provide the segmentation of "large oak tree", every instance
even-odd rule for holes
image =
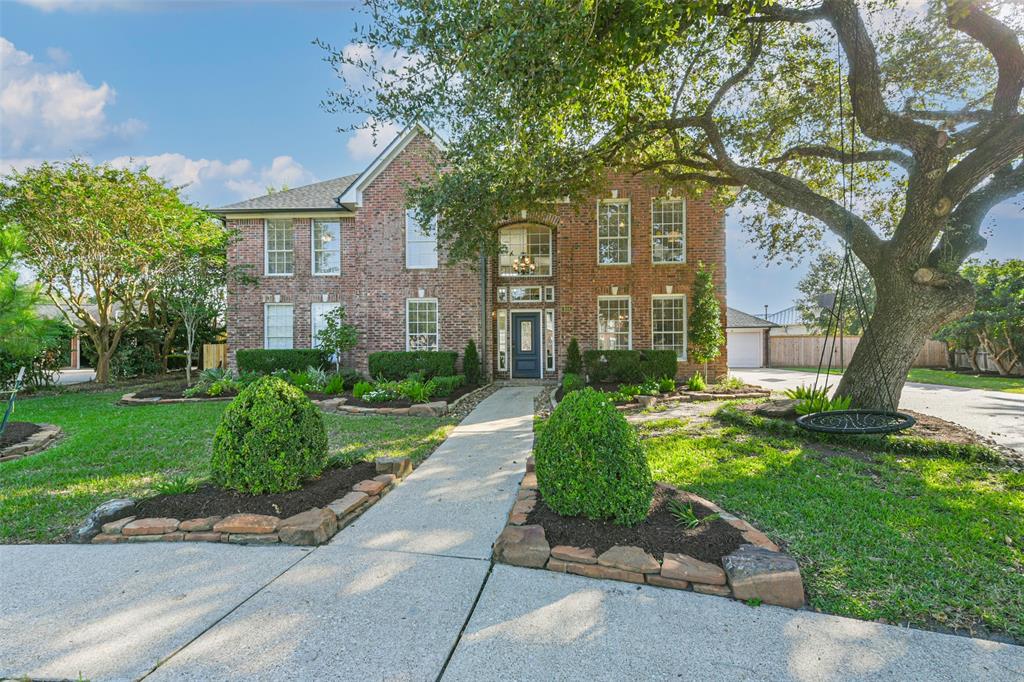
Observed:
[[[346,85],[327,98],[327,109],[364,112],[373,121],[420,122],[447,133],[446,172],[413,193],[424,218],[442,214],[438,235],[459,258],[497,249],[493,226],[509,211],[536,207],[553,198],[593,190],[607,167],[655,172],[670,184],[740,202],[747,229],[769,258],[788,258],[821,243],[826,229],[848,244],[874,280],[878,299],[866,333],[837,391],[864,407],[887,407],[886,395],[899,395],[912,360],[936,328],[972,310],[974,289],[957,272],[964,259],[986,245],[979,228],[991,207],[1024,191],[1024,117],[1020,111],[1024,71],[1019,7],[991,0],[931,0],[927,4],[845,0],[718,3],[705,1],[622,0],[539,3],[485,0],[369,0],[370,19],[358,42],[341,48],[321,43]],[[888,387],[879,387],[879,366]]]

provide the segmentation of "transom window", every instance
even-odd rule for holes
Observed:
[[[267,219],[265,223],[265,275],[292,275],[294,271],[294,232],[291,219]]]
[[[682,263],[686,261],[685,246],[685,240],[686,206],[685,199],[664,198],[652,200],[652,262],[657,263]]]
[[[264,348],[269,349],[293,349],[293,304],[265,304],[265,339]]]
[[[410,269],[429,269],[438,267],[436,220],[429,230],[420,224],[413,209],[408,209],[406,213],[406,267]]]
[[[631,348],[631,300],[629,296],[598,297],[597,333],[599,350],[626,350]]]
[[[335,275],[340,274],[341,236],[341,226],[339,221],[331,220],[314,220],[312,225],[313,275]]]
[[[682,295],[657,295],[652,298],[652,348],[658,350],[674,350],[680,359],[686,359],[686,298]]]
[[[631,225],[630,204],[629,199],[601,200],[598,205],[597,218],[598,240],[598,264],[629,264],[631,247]]]
[[[502,287],[498,289],[498,294],[497,298],[499,302],[508,302],[510,298],[513,303],[522,302],[538,302],[542,301],[544,287],[536,286],[527,286],[523,287]]]
[[[499,256],[499,275],[504,276],[550,276],[552,271],[552,243],[551,230],[543,226],[514,226],[503,228],[500,232],[501,252]],[[513,265],[516,261],[531,264],[530,271],[521,273],[514,272]]]
[[[438,303],[437,299],[407,299],[407,350],[414,351],[437,351],[439,347],[439,334]]]

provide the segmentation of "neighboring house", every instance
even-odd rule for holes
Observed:
[[[755,368],[768,366],[768,335],[777,325],[766,319],[755,316],[730,307],[727,310],[727,323],[726,330],[728,354],[728,366],[734,368]]]
[[[505,252],[473,263],[448,264],[432,229],[420,226],[406,204],[405,189],[432,174],[444,143],[418,125],[403,132],[360,174],[273,193],[216,210],[241,235],[228,252],[233,265],[250,265],[256,284],[229,286],[227,312],[229,364],[235,367],[234,352],[247,348],[296,348],[313,346],[325,312],[341,304],[360,333],[360,344],[342,361],[365,373],[368,354],[379,350],[438,349],[462,352],[468,340],[476,340],[487,372],[494,377],[542,378],[560,376],[569,339],[576,337],[582,349],[673,349],[680,355],[680,376],[698,369],[686,360],[688,300],[698,260],[713,265],[723,307],[725,295],[725,237],[723,212],[704,199],[685,199],[681,189],[658,185],[649,175],[609,174],[607,194],[578,202],[554,201],[542,215],[519,213],[497,225]],[[726,372],[724,356],[710,366],[715,375]]]
[[[766,315],[764,319],[776,325],[769,332],[771,336],[805,336],[816,334],[805,322],[802,310],[796,306],[791,306],[777,312]]]

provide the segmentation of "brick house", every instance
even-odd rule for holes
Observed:
[[[551,378],[561,375],[567,344],[574,336],[582,349],[675,349],[680,357],[680,376],[690,376],[699,366],[687,361],[687,302],[698,260],[713,265],[722,310],[725,315],[725,236],[723,211],[703,198],[691,198],[644,175],[610,174],[607,194],[578,202],[555,201],[543,215],[519,214],[498,226],[505,252],[477,263],[448,265],[430,230],[421,228],[406,207],[405,189],[431,172],[444,144],[424,128],[411,127],[391,142],[363,173],[269,194],[216,210],[241,235],[228,252],[231,263],[248,265],[257,283],[229,287],[227,313],[229,364],[235,366],[234,351],[246,348],[300,348],[312,346],[324,312],[340,304],[361,333],[359,345],[344,362],[366,373],[368,354],[378,350],[433,349],[462,351],[469,338],[476,340],[487,373],[496,378]],[[710,368],[715,376],[726,373],[725,350]]]

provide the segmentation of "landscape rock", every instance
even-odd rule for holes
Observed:
[[[776,552],[778,552],[780,548],[769,538],[762,532],[753,528],[742,533],[741,535],[743,539],[750,543],[770,550]]]
[[[443,401],[436,401],[432,402],[411,405],[408,409],[409,416],[419,416],[436,417],[443,416],[447,409],[447,403]]]
[[[586,564],[597,564],[597,559],[596,551],[592,548],[581,548],[573,546],[562,545],[551,548],[551,556],[560,560]]]
[[[101,533],[94,536],[91,541],[92,544],[112,544],[122,542],[125,540],[120,534],[113,534]]]
[[[588,564],[579,564],[571,562],[567,564],[568,573],[594,578],[616,580],[640,584],[645,582],[644,574],[605,566]]]
[[[357,508],[365,502],[369,496],[363,492],[350,492],[343,497],[330,503],[328,507],[336,516],[339,519]]]
[[[375,467],[378,474],[390,473],[399,478],[404,478],[410,474],[413,470],[413,465],[410,457],[383,457],[375,460]]]
[[[526,463],[526,473],[530,473],[535,471],[535,461],[532,455],[527,458]]]
[[[377,480],[363,480],[353,486],[353,490],[357,492],[363,492],[370,496],[379,495],[387,485]]]
[[[698,583],[693,583],[693,587],[694,591],[699,593],[718,596],[730,596],[730,588],[725,585],[717,585]]]
[[[773,400],[757,405],[754,410],[754,414],[770,418],[784,419],[791,418],[796,416],[796,406],[799,401],[795,399],[783,399],[779,400]]]
[[[179,530],[187,532],[206,531],[212,530],[215,524],[225,518],[221,516],[209,516],[211,517],[198,518],[182,521],[179,525]]]
[[[636,399],[638,403],[642,408],[647,409],[654,407],[658,401],[657,397],[653,396],[645,395],[638,395]]]
[[[536,490],[538,487],[537,478],[535,472],[527,472],[521,482],[521,489],[528,490]]]
[[[227,542],[238,544],[252,544],[257,545],[278,543],[279,539],[277,533],[259,533],[255,534],[245,533],[233,533],[228,536]]]
[[[660,574],[664,577],[677,580],[685,580],[696,583],[722,585],[726,584],[726,573],[721,567],[705,562],[700,561],[686,554],[665,553]]]
[[[682,580],[678,580],[667,578],[658,574],[648,574],[646,577],[648,584],[655,586],[667,588],[685,590],[689,588],[690,584],[688,581]]]
[[[373,480],[383,483],[387,486],[391,485],[397,480],[397,476],[393,474],[389,473],[384,473],[386,474],[381,474],[374,477]]]
[[[658,573],[661,569],[659,562],[652,556],[639,547],[631,546],[614,546],[603,553],[596,559],[599,565],[637,573]]]
[[[124,526],[136,519],[136,516],[129,516],[122,519],[120,519],[103,524],[102,529],[102,534],[120,535]]]
[[[741,600],[757,599],[764,603],[796,608],[800,608],[804,603],[804,590],[798,565],[793,558],[785,554],[754,545],[743,545],[731,554],[723,558],[723,565],[735,598]]]
[[[100,533],[103,524],[130,515],[135,510],[135,500],[125,498],[110,500],[99,505],[87,518],[72,535],[71,542],[82,543],[89,543],[93,537]]]
[[[197,531],[195,532],[191,532],[185,533],[184,541],[190,541],[217,542],[221,542],[223,538],[223,534],[214,532]]]
[[[506,526],[495,543],[493,552],[495,560],[500,562],[527,567],[541,568],[545,566],[550,553],[550,546],[546,539],[543,527],[536,525],[527,525],[523,526]]]
[[[311,509],[283,520],[279,525],[278,534],[280,541],[288,544],[308,546],[318,545],[323,543],[337,532],[337,518],[334,512],[328,508],[321,509]]]
[[[214,524],[212,531],[233,534],[251,534],[272,533],[276,531],[281,520],[274,516],[246,513],[231,515]]]
[[[144,518],[137,519],[123,526],[121,530],[122,535],[129,536],[156,535],[161,535],[172,532],[177,530],[179,523],[178,519],[168,518]]]

